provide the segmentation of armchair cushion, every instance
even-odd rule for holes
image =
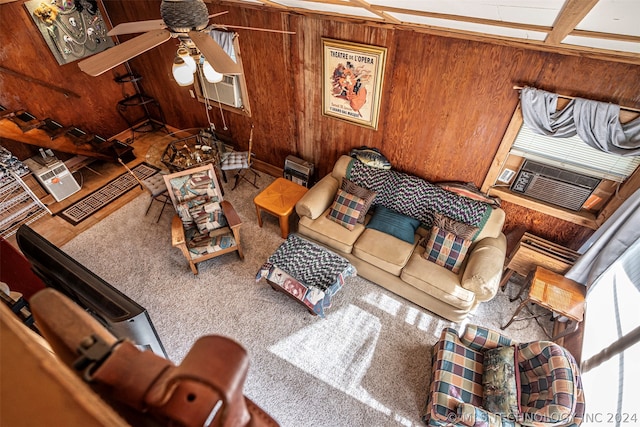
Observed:
[[[192,258],[197,258],[203,255],[217,252],[224,249],[230,248],[236,245],[233,233],[227,232],[222,234],[216,233],[200,233],[194,227],[189,229],[185,230],[185,235],[187,247]]]
[[[198,229],[202,233],[206,233],[209,231],[228,226],[227,222],[219,202],[211,201],[193,208],[189,212],[195,223]]]
[[[499,347],[485,351],[483,365],[483,408],[491,412],[515,421],[520,413],[519,402],[519,372],[516,353],[517,351],[517,346],[508,346],[506,347]]]

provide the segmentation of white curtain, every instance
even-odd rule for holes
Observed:
[[[533,131],[539,134],[561,138],[571,137],[577,134],[585,143],[594,148],[606,152],[623,156],[635,156],[640,155],[640,117],[624,124],[619,121],[620,105],[579,98],[572,99],[565,108],[557,112],[557,94],[525,86],[520,93],[521,104],[524,123]]]
[[[623,426],[637,421],[637,385],[640,381],[640,364],[636,363],[640,355],[640,317],[637,312],[640,301],[640,203],[640,190],[636,190],[593,235],[578,252],[584,253],[565,276],[588,286],[582,353],[582,378],[588,415],[581,426],[586,427],[605,425]],[[635,414],[636,420],[630,419]]]
[[[583,254],[565,276],[589,287],[634,243],[640,238],[640,189],[633,193],[616,211],[590,238],[579,251]]]

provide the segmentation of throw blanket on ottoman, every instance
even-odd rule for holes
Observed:
[[[287,293],[299,300],[317,315],[324,317],[324,309],[330,307],[332,298],[343,286],[345,278],[356,275],[356,269],[344,258],[330,251],[295,234],[291,234],[287,239],[268,259],[258,272],[256,278],[256,282],[264,277],[271,283],[281,287]]]
[[[403,214],[419,220],[427,228],[431,228],[434,220],[433,214],[437,212],[455,220],[478,227],[482,229],[491,214],[490,206],[483,202],[464,197],[443,189],[421,178],[393,170],[385,170],[368,166],[360,161],[352,160],[347,170],[346,178],[358,185],[373,191],[378,192],[373,203],[382,205]]]

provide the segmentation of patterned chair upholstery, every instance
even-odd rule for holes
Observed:
[[[572,355],[564,348],[552,342],[542,341],[520,344],[497,332],[474,325],[468,325],[462,338],[454,328],[445,328],[433,350],[432,379],[423,419],[427,425],[440,426],[466,426],[479,427],[502,426],[577,426],[581,424],[584,413],[584,395],[578,366]],[[483,408],[483,373],[484,351],[503,346],[515,346],[519,377],[520,411],[516,417],[505,417],[490,412]]]
[[[237,250],[239,258],[243,259],[239,230],[242,223],[233,206],[228,202],[223,200],[221,189],[212,165],[209,164],[163,176],[165,183],[177,214],[173,217],[172,228],[172,245],[179,248],[187,259],[193,273],[198,274],[197,263]]]

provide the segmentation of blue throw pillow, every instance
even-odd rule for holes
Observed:
[[[381,205],[377,205],[370,221],[366,227],[380,231],[412,244],[414,243],[414,236],[417,229],[420,225],[420,221],[418,220],[389,209]]]

